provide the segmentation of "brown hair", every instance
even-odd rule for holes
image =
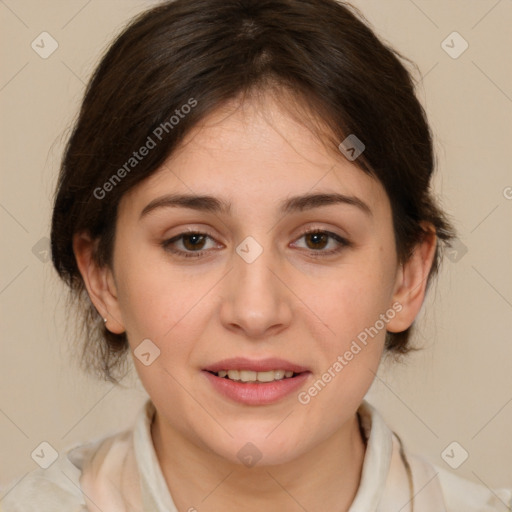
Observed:
[[[61,167],[53,212],[51,235],[53,265],[84,308],[85,343],[83,355],[86,367],[95,368],[107,379],[115,382],[114,370],[119,370],[128,348],[126,334],[113,334],[105,328],[87,295],[72,249],[73,234],[86,230],[98,243],[96,258],[99,264],[110,265],[114,239],[117,207],[123,194],[156,171],[184,137],[200,120],[227,102],[255,91],[291,91],[298,101],[327,127],[335,148],[347,135],[354,134],[365,144],[365,150],[354,163],[383,184],[391,203],[398,258],[404,262],[425,233],[422,223],[427,222],[434,226],[439,240],[447,242],[453,237],[453,230],[432,196],[430,183],[434,167],[432,136],[424,111],[415,95],[413,79],[401,61],[398,53],[379,40],[361,16],[350,6],[331,0],[176,0],[163,3],[139,15],[122,31],[103,56],[88,85],[78,118],[66,147]],[[409,329],[400,333],[386,333],[386,350],[405,354],[409,349]],[[156,134],[159,143],[141,159],[130,161],[134,153]],[[440,261],[439,243],[429,278],[437,272]]]

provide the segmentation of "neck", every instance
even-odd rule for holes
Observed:
[[[181,511],[193,511],[197,508],[203,512],[223,510],[227,512],[242,510],[249,512],[262,512],[271,502],[273,510],[320,512],[326,510],[337,512],[347,512],[355,497],[360,481],[365,451],[365,442],[361,434],[357,414],[329,438],[294,460],[280,465],[246,467],[240,464],[235,464],[199,446],[166,424],[160,415],[156,413],[151,432],[158,460],[175,505]]]

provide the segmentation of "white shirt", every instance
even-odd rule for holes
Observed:
[[[133,428],[109,437],[78,446],[57,459],[49,468],[33,470],[10,490],[0,503],[0,512],[122,512],[178,512],[159,466],[151,436],[151,422],[156,409],[149,399],[138,415]],[[400,453],[402,441],[388,428],[379,412],[364,399],[358,411],[367,442],[360,485],[349,512],[496,512],[512,510],[512,489],[492,490],[463,478],[404,450],[405,463]],[[413,509],[411,505],[411,485],[406,467],[408,462],[412,479]]]

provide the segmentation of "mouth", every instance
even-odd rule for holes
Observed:
[[[251,370],[231,370],[222,370],[215,372],[206,370],[210,373],[217,376],[217,377],[234,381],[247,383],[252,382],[265,383],[293,378],[304,372],[296,372],[284,370],[255,371]]]
[[[212,388],[221,395],[233,401],[247,405],[266,405],[280,401],[307,383],[312,373],[308,368],[282,359],[272,358],[261,360],[251,360],[244,358],[231,358],[210,365],[202,370]]]

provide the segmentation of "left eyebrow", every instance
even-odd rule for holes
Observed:
[[[217,213],[230,214],[231,208],[231,203],[213,196],[205,195],[177,194],[171,194],[157,198],[144,207],[140,215],[141,218],[157,208],[178,207],[213,213]],[[317,193],[294,196],[283,201],[279,207],[279,212],[283,214],[288,214],[336,204],[344,204],[356,207],[367,215],[372,216],[372,211],[368,205],[360,199],[354,196],[350,196],[336,193]]]
[[[360,199],[355,196],[351,196],[335,193],[322,193],[318,194],[309,194],[292,197],[283,202],[280,208],[281,213],[286,214],[308,210],[320,207],[338,204],[345,204],[356,207],[367,215],[372,216],[372,211],[368,205]]]

